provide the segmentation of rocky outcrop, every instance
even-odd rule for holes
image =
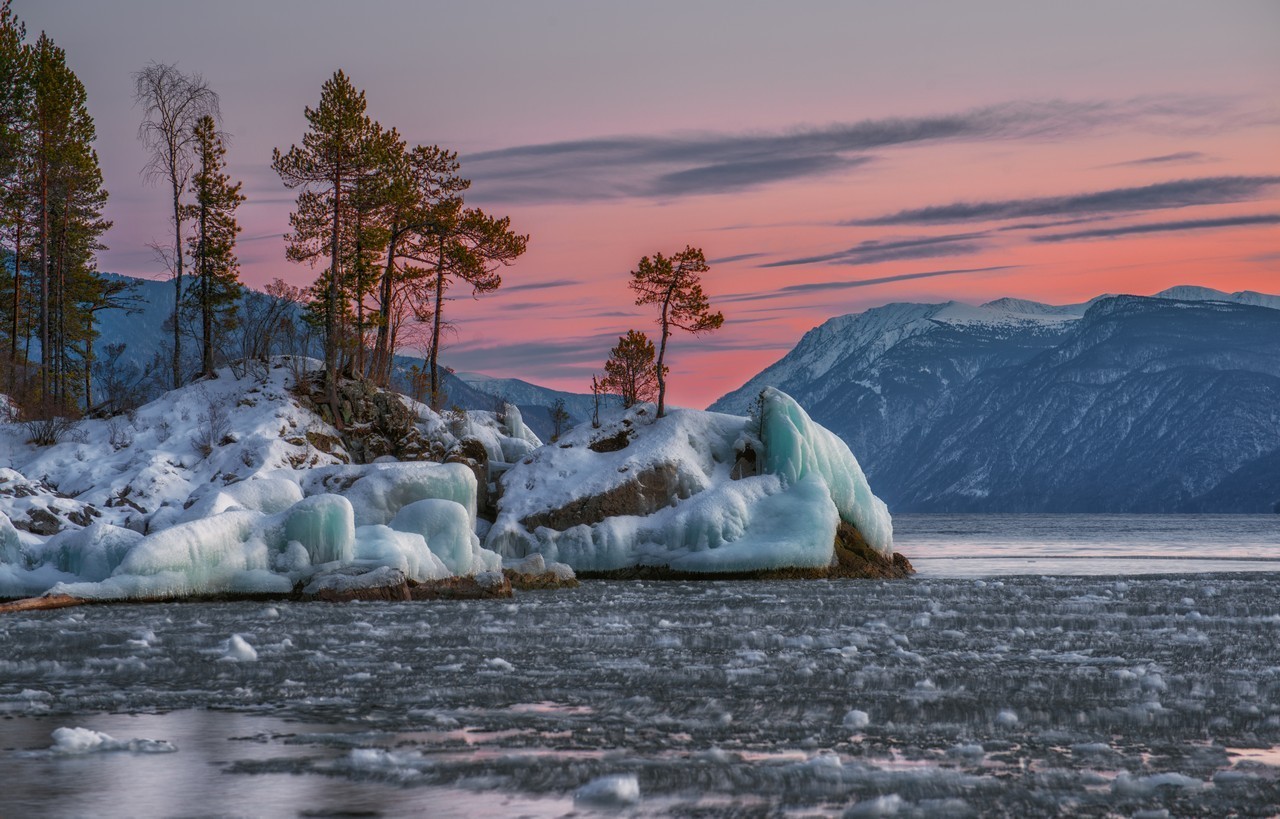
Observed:
[[[560,508],[522,518],[521,524],[530,531],[543,527],[562,531],[577,525],[598,523],[606,518],[625,515],[644,516],[674,504],[674,500],[687,498],[688,494],[681,491],[678,467],[673,463],[665,462],[637,472],[631,480],[598,494],[579,498]]]

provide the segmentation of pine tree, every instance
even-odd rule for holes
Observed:
[[[20,369],[19,341],[24,329],[21,324],[27,302],[23,276],[27,260],[24,253],[30,240],[29,228],[33,206],[30,182],[30,108],[32,100],[32,49],[25,42],[25,27],[12,13],[9,0],[0,1],[0,186],[0,240],[8,244],[7,253],[10,263],[0,266],[0,278],[7,284],[1,291],[6,296],[0,303],[0,313],[5,319],[0,330],[8,334],[7,389],[11,394],[15,392]]]
[[[643,256],[636,270],[632,270],[630,286],[637,295],[636,305],[659,304],[659,323],[661,334],[655,370],[658,387],[657,413],[660,418],[665,414],[666,368],[664,364],[667,342],[674,328],[684,330],[695,335],[716,330],[722,326],[724,318],[721,312],[711,312],[709,302],[702,289],[700,274],[709,271],[702,249],[688,247],[669,258],[658,253],[651,259]]]
[[[313,263],[328,253],[329,265],[322,277],[324,289],[323,308],[326,397],[336,423],[341,425],[337,389],[343,305],[343,239],[349,237],[349,197],[353,195],[358,180],[371,172],[377,126],[366,114],[365,92],[357,91],[341,70],[323,84],[319,106],[304,108],[309,127],[301,146],[293,145],[285,154],[275,148],[272,165],[288,188],[301,188],[290,222],[294,232],[288,237],[288,259]]]
[[[386,168],[387,180],[384,221],[387,230],[385,258],[375,297],[377,330],[370,370],[375,380],[384,386],[389,384],[391,365],[398,344],[400,327],[408,317],[415,316],[420,322],[433,320],[432,299],[422,297],[423,283],[431,279],[435,270],[429,266],[429,232],[439,222],[438,214],[452,211],[471,182],[459,176],[457,154],[436,146],[417,146],[410,151],[402,145],[400,152],[391,156]],[[420,296],[416,300],[409,298],[416,287]]]
[[[199,119],[194,129],[196,165],[190,185],[193,204],[187,206],[185,216],[193,225],[189,245],[195,283],[187,292],[184,307],[198,316],[201,342],[201,374],[207,376],[215,374],[214,352],[216,339],[232,328],[236,305],[243,291],[238,278],[238,261],[235,255],[235,243],[240,227],[236,219],[236,209],[246,199],[241,193],[241,183],[232,181],[226,173],[225,145],[212,116],[207,115]]]
[[[415,297],[426,309],[419,312],[430,314],[433,328],[428,354],[431,402],[437,408],[441,400],[442,384],[439,373],[438,359],[444,328],[443,310],[446,292],[455,279],[470,284],[474,295],[496,291],[502,283],[498,268],[511,264],[526,251],[529,237],[511,232],[509,217],[498,218],[487,215],[481,209],[463,208],[461,197],[444,200],[431,209],[430,220],[419,236],[415,249],[406,253],[408,257],[428,265],[432,271],[415,292]]]
[[[111,224],[101,217],[107,197],[93,143],[97,135],[82,83],[66,65],[65,53],[43,32],[32,46],[24,43],[25,29],[11,13],[8,1],[0,3],[0,198],[0,257],[4,257],[0,331],[7,335],[8,390],[19,393],[25,411],[32,414],[69,414],[81,398],[89,404],[96,311],[119,306],[121,285],[96,273],[96,253],[103,248],[100,238]],[[38,340],[39,360],[35,379],[18,379],[29,371],[33,344]]]
[[[604,390],[621,396],[624,407],[630,407],[639,402],[657,400],[658,378],[655,362],[655,345],[642,331],[629,330],[626,336],[620,337],[617,345],[611,349],[609,358],[605,364],[605,376],[601,384]]]
[[[100,217],[107,196],[92,143],[97,133],[87,109],[84,86],[65,64],[65,53],[42,32],[33,51],[32,148],[37,223],[34,230],[39,242],[39,330],[41,346],[40,397],[50,407],[64,410],[70,406],[82,383],[73,354],[79,352],[79,366],[88,368],[91,352],[84,339],[93,336],[92,314],[85,311],[99,280],[94,268],[96,252],[102,248],[99,238],[111,224]]]

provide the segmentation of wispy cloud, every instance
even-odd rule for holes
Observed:
[[[1268,189],[1280,184],[1280,176],[1226,176],[1179,180],[1137,187],[1119,188],[1074,195],[979,202],[961,202],[900,211],[894,214],[863,220],[851,220],[842,224],[853,225],[945,224],[952,223],[1155,210],[1245,201],[1257,198]]]
[[[1061,242],[1100,238],[1108,238],[1128,235],[1250,226],[1280,224],[1280,215],[1272,214],[1262,214],[1212,219],[1204,219],[1160,222],[1044,235],[1032,237],[1034,242]]]
[[[723,193],[778,181],[831,174],[850,169],[871,161],[870,157],[844,157],[832,154],[810,156],[766,158],[706,165],[661,175],[650,184],[648,194],[655,197],[673,197],[687,195]]]
[[[504,286],[499,293],[508,294],[515,292],[533,291],[566,287],[578,285],[582,283],[580,280],[572,279],[557,279],[541,282],[535,282],[524,284],[519,284],[512,286]]]
[[[977,240],[985,236],[985,231],[937,236],[917,237],[887,241],[869,240],[847,249],[830,253],[782,260],[759,265],[762,269],[824,263],[851,265],[863,265],[904,259],[933,258],[954,255],[967,255],[980,251],[984,246]]]
[[[616,136],[517,146],[465,155],[464,166],[476,183],[473,193],[480,198],[496,201],[574,201],[627,197],[662,198],[732,192],[763,184],[847,171],[870,160],[870,152],[895,146],[941,142],[1058,139],[1122,125],[1167,131],[1199,127],[1227,116],[1238,104],[1226,98],[1181,96],[1110,101],[1013,102],[953,113],[808,126],[772,133],[730,133],[708,132],[645,136]]]
[[[1197,151],[1182,151],[1168,154],[1153,156],[1114,163],[1103,167],[1122,167],[1190,163],[1207,161],[1211,158],[1205,153]]]
[[[732,294],[721,298],[716,301],[728,303],[770,300],[785,296],[829,292],[836,292],[889,283],[919,279],[969,274],[981,274],[1016,269],[1020,265],[1004,265],[978,268],[948,269],[893,275],[873,278],[825,282],[814,282],[791,285],[771,291],[755,293]]]
[[[709,265],[734,263],[735,262],[746,261],[766,256],[768,254],[757,252],[753,252],[715,258],[706,261]]]

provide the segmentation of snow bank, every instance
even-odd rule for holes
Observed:
[[[655,420],[652,404],[606,413],[598,430],[582,424],[552,445],[541,447],[503,475],[499,515],[486,535],[486,546],[511,561],[533,554],[568,564],[578,571],[609,571],[641,566],[666,567],[676,572],[731,573],[787,568],[822,569],[833,564],[835,534],[841,519],[855,526],[880,555],[892,556],[892,525],[886,506],[874,496],[856,459],[842,441],[816,423],[787,395],[772,389],[764,393],[763,418],[751,419],[709,412],[674,410],[664,418]]]
[[[0,468],[0,599],[54,592],[95,599],[163,598],[232,593],[289,593],[299,586],[368,585],[396,572],[418,582],[501,570],[501,557],[483,548],[477,535],[477,479],[472,467],[462,463],[402,462],[351,465],[337,432],[291,393],[293,367],[279,363],[239,379],[229,372],[168,393],[127,417],[83,421],[72,440],[46,448],[28,445],[15,425],[0,425],[0,444],[13,454],[13,468]],[[459,432],[481,440],[487,451],[523,456],[541,444],[513,409],[500,420],[492,413],[470,413],[448,421],[421,404],[402,399],[432,451],[443,457],[459,445]]]

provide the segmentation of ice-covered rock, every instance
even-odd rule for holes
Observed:
[[[415,457],[447,458],[459,462],[398,461],[379,454],[373,464],[347,464],[352,453],[372,454],[370,441],[344,448],[342,434],[317,413],[313,400],[293,391],[296,372],[319,364],[280,361],[238,377],[229,371],[168,393],[126,417],[82,421],[73,440],[41,448],[27,443],[17,426],[0,424],[0,443],[13,455],[12,466],[0,467],[0,600],[52,593],[69,598],[131,599],[221,595],[298,595],[305,586],[337,594],[339,585],[378,584],[395,574],[404,584],[441,582],[454,576],[501,571],[501,557],[483,548],[477,534],[477,474],[487,475],[489,455],[523,457],[540,443],[514,409],[500,417],[490,412],[456,413],[447,421],[428,407],[361,382],[352,383],[367,405],[395,409],[395,421],[411,425]]]
[[[851,527],[872,560],[893,568],[892,523],[886,506],[873,494],[855,457],[844,443],[816,423],[787,395],[766,389],[755,418],[678,409],[657,420],[650,404],[607,413],[599,430],[583,424],[553,444],[539,448],[504,474],[498,517],[487,533],[486,546],[510,561],[538,553],[548,561],[562,561],[580,572],[613,572],[647,567],[687,575],[759,573],[780,570],[827,572],[837,560],[836,543],[844,527]]]

